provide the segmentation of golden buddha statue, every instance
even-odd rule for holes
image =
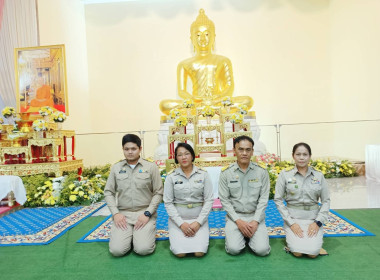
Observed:
[[[184,100],[163,100],[160,104],[160,109],[164,114],[168,115],[171,109],[180,108],[186,99],[192,99],[196,106],[211,105],[219,106],[223,98],[229,96],[235,106],[242,104],[247,105],[248,109],[252,107],[253,103],[253,98],[246,96],[232,97],[234,88],[234,83],[231,61],[226,57],[218,55],[212,53],[215,41],[215,28],[214,24],[205,14],[204,10],[201,9],[197,18],[192,24],[190,29],[191,37],[190,37],[196,53],[195,56],[180,62],[177,69],[177,83],[179,96]],[[187,85],[189,78],[192,83],[192,93],[187,91]]]

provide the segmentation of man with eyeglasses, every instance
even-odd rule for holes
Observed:
[[[247,241],[249,246],[256,255],[261,256],[267,256],[270,252],[269,239],[265,222],[265,210],[268,202],[270,186],[269,176],[267,171],[251,161],[254,150],[254,142],[249,136],[238,136],[233,142],[235,154],[237,158],[236,162],[222,169],[219,184],[219,197],[224,208],[227,213],[225,231],[225,248],[227,252],[232,255],[238,255],[245,247]]]

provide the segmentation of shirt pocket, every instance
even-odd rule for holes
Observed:
[[[262,184],[261,182],[248,182],[248,187],[249,185],[248,191],[250,198],[254,198],[255,200],[257,199],[259,195],[261,190]]]
[[[310,191],[314,194],[319,196],[321,193],[322,186],[321,185],[319,182],[314,182],[316,183],[311,182],[310,187]]]
[[[203,196],[204,187],[204,183],[203,182],[201,183],[194,182],[193,185],[193,189],[192,187],[193,193],[193,197],[200,198],[204,197]]]
[[[300,188],[298,184],[296,183],[287,183],[286,188],[286,198],[291,199],[293,199],[299,196]]]
[[[238,198],[241,196],[241,190],[242,192],[241,186],[239,181],[235,182],[230,182],[229,181],[228,186],[230,193],[231,197]]]
[[[127,175],[129,174],[123,173],[119,173],[121,174],[117,174],[116,177],[117,187],[120,188],[127,188],[128,184],[128,180],[127,180],[129,176]]]
[[[149,188],[151,182],[150,178],[150,174],[145,172],[143,173],[137,173],[136,178],[136,188]]]
[[[186,200],[185,199],[187,198],[188,194],[187,188],[186,188],[184,183],[180,184],[174,184],[174,199]]]

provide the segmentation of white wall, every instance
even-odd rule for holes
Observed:
[[[85,24],[84,9],[83,3],[79,0],[38,0],[38,15],[39,25],[40,45],[48,45],[65,44],[69,109],[69,118],[64,124],[64,129],[74,129],[81,133],[91,131],[91,113],[89,104],[90,98],[88,84],[87,48]]]
[[[333,0],[330,9],[331,65],[331,105],[333,109],[333,120],[357,120],[380,119],[380,19],[379,15],[380,9],[380,0]],[[380,122],[368,122],[353,124],[339,124],[334,127],[334,150],[337,155],[349,154],[353,158],[365,159],[365,144],[380,144]]]

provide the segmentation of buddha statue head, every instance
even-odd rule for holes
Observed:
[[[191,25],[190,29],[191,37],[190,36],[195,51],[198,53],[210,53],[214,47],[215,39],[215,26],[213,22],[205,15],[205,11],[202,9],[200,9],[199,14],[196,19]]]

